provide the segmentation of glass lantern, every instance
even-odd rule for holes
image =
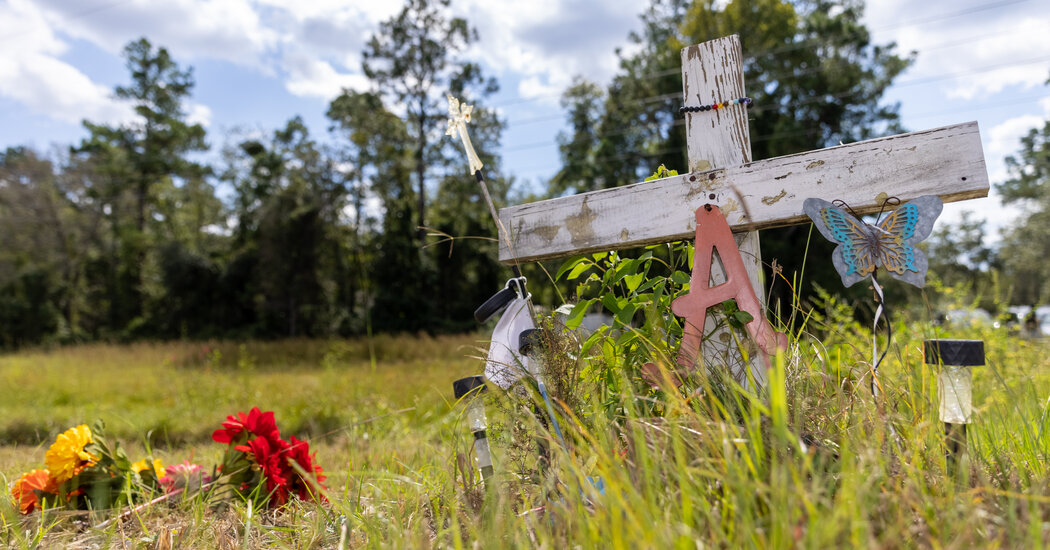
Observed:
[[[939,416],[945,427],[946,464],[950,472],[960,472],[957,464],[967,449],[967,425],[973,421],[972,394],[972,367],[983,365],[985,362],[983,341],[978,340],[933,339],[924,341],[924,360],[925,364],[941,366],[938,372]]]
[[[474,448],[478,463],[483,479],[487,482],[493,473],[492,457],[486,435],[487,423],[482,394],[485,390],[484,376],[473,376],[454,381],[453,386],[455,398],[464,402],[466,411],[468,426],[474,438]]]
[[[937,365],[941,367],[938,374],[938,388],[940,399],[939,413],[941,421],[949,424],[968,424],[972,422],[972,367],[984,365],[984,346],[981,340],[973,340],[932,339],[924,341],[924,363],[931,365]]]

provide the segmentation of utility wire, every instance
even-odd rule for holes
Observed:
[[[986,72],[1000,68],[1019,66],[1050,60],[1050,55],[1016,62],[994,64],[985,67],[952,73],[901,81],[892,84],[891,87],[906,86],[979,73]],[[645,104],[681,98],[680,92],[661,94],[625,101],[623,105]],[[796,77],[827,70],[826,67],[814,67],[797,71],[766,74],[766,80],[777,81],[787,77]],[[555,120],[565,115],[549,115],[514,121],[506,121],[507,126],[526,124]],[[927,47],[925,50],[938,49],[970,44],[975,40],[983,39],[979,38],[948,42]],[[1012,33],[1012,31],[991,33],[984,37],[998,36]],[[680,73],[680,68],[674,71]]]
[[[913,26],[921,25],[933,22],[937,22],[958,17],[995,9],[998,9],[1006,6],[1030,2],[1032,0],[1006,0],[971,7],[946,14],[928,17],[923,19],[918,19],[886,25],[872,29],[871,32],[875,32]]]
[[[891,87],[916,85],[951,78],[992,71],[998,69],[1025,65],[1050,60],[1050,55],[1017,62],[995,64],[981,68],[927,77],[922,77],[910,80],[906,79],[892,84]],[[623,103],[625,105],[631,105],[646,104],[681,98],[681,93],[675,93],[655,95],[637,99],[633,99]],[[788,77],[796,77],[826,70],[826,67],[815,67],[793,72],[777,73],[767,75],[767,80],[776,81]],[[506,121],[506,127],[563,119],[564,114],[557,114],[530,118],[519,121]],[[970,44],[975,40],[980,40],[982,37],[960,41],[954,41],[935,45],[925,48],[923,51]],[[990,33],[982,38],[1009,34],[1013,32],[1004,32]],[[674,72],[680,72],[679,68]]]
[[[1016,67],[1050,61],[1050,56],[1043,56],[1011,63],[1000,63],[979,68],[901,81],[893,85],[893,87],[906,87],[995,71],[1000,69]],[[790,108],[848,98],[868,92],[864,88],[835,94],[830,94],[793,101],[787,106],[772,104],[757,105],[752,109],[778,109],[782,107]],[[638,129],[663,125],[662,120],[646,124],[637,124],[612,132],[596,133],[595,138],[609,137],[626,134]],[[508,147],[502,150],[503,154],[517,151],[557,145],[556,141],[543,141]],[[665,94],[644,99],[649,103],[668,99],[672,96],[681,97],[680,93],[675,94]],[[684,124],[679,118],[672,126]]]
[[[1031,96],[1008,102],[999,101],[982,104],[977,106],[922,113],[908,117],[913,119],[926,118],[950,114],[1005,107],[1020,104],[1037,102],[1046,99],[1049,95],[1044,95]],[[615,155],[594,158],[591,162],[601,162],[636,157],[645,158],[663,155],[681,151],[677,148],[645,152],[641,151],[632,151]],[[751,138],[751,143],[755,143],[790,137],[808,136],[823,133],[823,129],[816,128],[798,131],[759,135]],[[550,169],[550,163],[528,167],[513,174],[519,176],[537,173]],[[674,126],[683,125],[682,120],[676,120]]]
[[[1011,5],[1031,2],[1033,0],[1004,0],[970,7],[948,13],[915,20],[887,25],[869,30],[869,34],[886,30],[922,25],[1004,7]],[[830,42],[814,39],[808,39],[783,46],[750,52],[745,52],[745,62],[806,48],[816,49],[822,46],[834,45]],[[560,96],[561,92],[525,97],[520,95],[495,106],[503,107],[532,102],[551,97]],[[643,79],[657,78],[673,74],[680,73],[680,69],[669,69],[638,75]],[[966,43],[971,43],[975,40],[980,39],[971,37]],[[989,36],[999,35],[1004,33],[993,33]]]
[[[909,116],[910,119],[917,119],[1005,107],[1021,104],[1033,103],[1050,97],[1046,93],[1005,101],[1000,100],[976,105],[936,111],[929,111]],[[685,125],[685,120],[678,118],[669,125],[664,121],[658,121],[642,124],[636,124],[619,131],[595,134],[596,139],[626,134],[635,130],[666,126],[671,128]],[[759,135],[751,138],[751,142],[755,143],[790,137],[808,136],[823,133],[824,128],[814,128],[806,130]],[[668,149],[650,152],[634,151],[596,158],[592,162],[600,162],[635,157],[646,157],[659,156],[677,151],[679,149]],[[517,146],[501,151],[501,155],[513,152],[559,146],[558,141],[547,140]],[[550,163],[543,164],[531,166],[511,174],[521,176],[550,169]],[[97,183],[111,184],[137,182],[138,178],[126,178],[110,177]],[[442,177],[454,176],[459,177],[459,173],[449,173]],[[767,105],[762,108],[774,108],[777,106]]]

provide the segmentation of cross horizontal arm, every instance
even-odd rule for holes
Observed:
[[[753,162],[740,166],[676,176],[647,182],[500,209],[500,223],[509,233],[510,247],[505,239],[500,239],[499,261],[507,263],[534,261],[597,251],[614,250],[691,238],[695,230],[694,210],[707,202],[720,207],[734,232],[809,222],[802,209],[805,198],[844,199],[857,213],[875,213],[883,206],[881,194],[895,196],[903,202],[922,195],[934,194],[949,202],[987,196],[989,185],[977,122],[968,123],[870,140],[815,151]]]

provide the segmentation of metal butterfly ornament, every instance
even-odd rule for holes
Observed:
[[[944,207],[941,199],[934,195],[924,195],[901,206],[873,225],[864,222],[842,208],[822,199],[810,198],[804,201],[803,210],[824,237],[838,245],[834,251],[832,259],[844,285],[848,287],[875,273],[879,266],[884,267],[891,276],[920,288],[924,287],[928,264],[927,256],[915,245],[930,235],[935,221]]]

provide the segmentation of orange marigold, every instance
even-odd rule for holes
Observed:
[[[29,514],[39,507],[39,498],[37,491],[50,494],[57,494],[57,484],[46,469],[35,469],[23,474],[20,479],[16,481],[11,491],[12,496],[18,504],[21,514]]]

